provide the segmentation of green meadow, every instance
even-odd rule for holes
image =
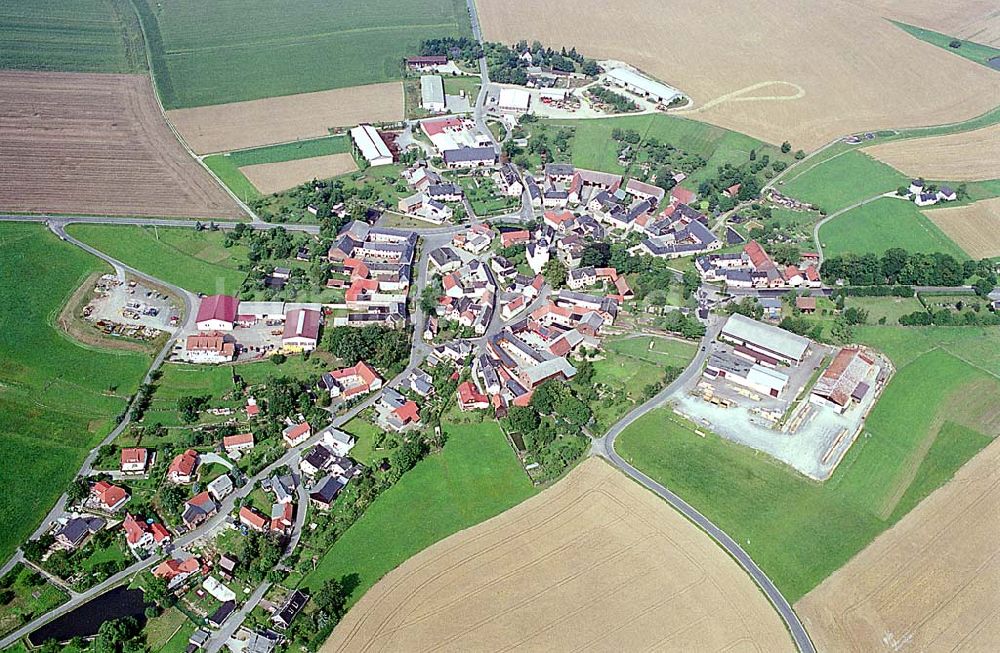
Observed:
[[[906,329],[898,327],[867,327],[859,330],[859,339],[890,354],[898,370],[867,420],[864,430],[832,477],[824,483],[813,482],[768,456],[711,434],[697,434],[692,424],[663,408],[646,415],[626,430],[616,443],[620,455],[685,499],[738,541],[792,602],[804,595],[908,512],[1000,433],[1000,423],[993,408],[1000,399],[999,354],[992,354],[988,370],[969,363],[984,348],[1000,351],[1000,334],[982,329]]]
[[[199,0],[135,0],[150,44],[154,70],[164,105],[169,109],[248,100],[402,79],[402,59],[416,53],[422,39],[451,36],[472,36],[466,4],[460,0],[371,0],[361,3],[302,0],[293,3],[264,0],[216,0],[210,3]]]
[[[912,252],[942,252],[950,254],[960,261],[969,257],[932,222],[922,214],[912,202],[894,198],[883,198],[843,213],[823,225],[819,233],[825,256],[833,256],[850,252],[856,254],[881,253],[890,248],[899,247]]]
[[[25,0],[0,3],[0,68],[33,70],[114,73],[142,72],[146,69],[142,38],[130,0]]]
[[[105,271],[105,265],[80,249],[62,242],[39,224],[5,224],[0,227],[0,282],[4,328],[0,332],[0,526],[0,558],[6,559],[20,542],[34,530],[76,473],[86,454],[110,431],[150,365],[150,358],[141,354],[100,350],[80,345],[53,326],[56,315],[73,292],[94,272]]]
[[[325,580],[357,574],[358,582],[348,602],[352,604],[383,576],[415,554],[447,536],[491,518],[533,495],[536,491],[495,422],[485,421],[481,424],[441,424],[449,439],[441,451],[424,459],[375,500],[362,516],[333,545],[317,564],[316,569],[303,579],[302,585],[315,592]]]
[[[186,228],[159,228],[139,226],[75,224],[68,228],[68,233],[129,266],[193,292],[235,294],[239,289],[248,274],[242,267],[247,265],[247,248],[239,244],[226,249],[223,245],[224,235],[221,231],[198,231]]]

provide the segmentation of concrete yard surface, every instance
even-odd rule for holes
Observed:
[[[796,608],[820,651],[1000,651],[1000,548],[1000,441],[995,441],[959,470],[953,479],[928,497],[903,519],[797,603]]]
[[[793,649],[792,642],[775,610],[746,573],[700,530],[658,498],[601,460],[590,458],[553,487],[493,519],[459,533],[421,552],[386,576],[363,597],[340,623],[321,651],[505,650],[514,648],[545,651],[594,650],[776,651]]]

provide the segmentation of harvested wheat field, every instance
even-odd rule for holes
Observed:
[[[133,75],[0,71],[0,208],[8,211],[211,218],[228,218],[245,216],[228,195],[179,144],[162,118],[148,77]]]
[[[515,649],[554,651],[601,650],[768,651],[791,650],[792,642],[775,610],[749,577],[713,541],[664,502],[601,460],[590,458],[553,487],[497,517],[451,537],[414,556],[375,585],[342,620],[321,650],[476,651]]]
[[[841,0],[820,3],[795,0],[738,0],[721,4],[652,0],[632,0],[617,4],[613,29],[597,17],[607,14],[607,3],[600,0],[480,0],[477,4],[486,38],[506,42],[537,39],[554,48],[574,46],[588,56],[623,60],[691,95],[697,106],[680,114],[743,132],[774,144],[789,140],[795,148],[811,149],[845,134],[869,129],[921,126],[966,120],[993,108],[1000,93],[1000,74],[916,39],[874,13]],[[931,93],[901,72],[902,68],[922,71],[941,86]]]
[[[1000,651],[1000,499],[1000,439],[991,444],[957,472],[956,476],[795,605],[797,611],[819,651]]]
[[[909,139],[881,144],[865,149],[868,154],[912,177],[958,181],[973,181],[991,179],[1000,176],[1000,123],[981,129],[953,134],[925,138]]]
[[[261,193],[266,194],[282,191],[314,179],[326,179],[357,170],[357,166],[352,155],[347,153],[334,154],[276,163],[255,164],[238,168]]]
[[[404,99],[401,81],[384,83],[225,104],[173,110],[167,112],[168,117],[190,147],[200,154],[228,151],[322,136],[327,136],[329,128],[353,126],[363,122],[388,122],[402,119],[404,114]]]
[[[995,0],[952,0],[948,2],[937,0],[854,0],[859,6],[877,11],[881,16],[962,39],[1000,48],[1000,9]]]
[[[967,205],[926,210],[922,213],[927,217],[972,258],[977,259],[1000,256],[1000,198],[992,198]]]

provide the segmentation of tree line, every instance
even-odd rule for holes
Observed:
[[[937,252],[932,253],[910,252],[901,248],[890,248],[880,255],[872,253],[860,254],[847,253],[829,258],[824,261],[821,272],[828,282],[843,280],[854,286],[912,285],[921,286],[940,286],[951,287],[963,285],[968,278],[978,277],[975,284],[977,291],[983,294],[988,293],[996,284],[997,280],[993,265],[988,259],[977,261],[971,260],[960,262],[947,253]]]

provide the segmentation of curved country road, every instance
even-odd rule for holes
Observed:
[[[601,438],[594,441],[591,454],[603,457],[627,475],[660,497],[711,537],[747,572],[768,598],[785,623],[799,651],[803,653],[815,653],[815,648],[805,629],[792,607],[772,581],[737,542],[696,509],[674,493],[633,466],[615,451],[614,444],[618,436],[637,419],[652,410],[665,404],[668,398],[679,391],[698,375],[707,356],[707,349],[700,345],[697,354],[677,379],[652,398],[628,413],[620,420]],[[707,328],[702,344],[711,342],[721,329],[722,323],[714,320]]]

